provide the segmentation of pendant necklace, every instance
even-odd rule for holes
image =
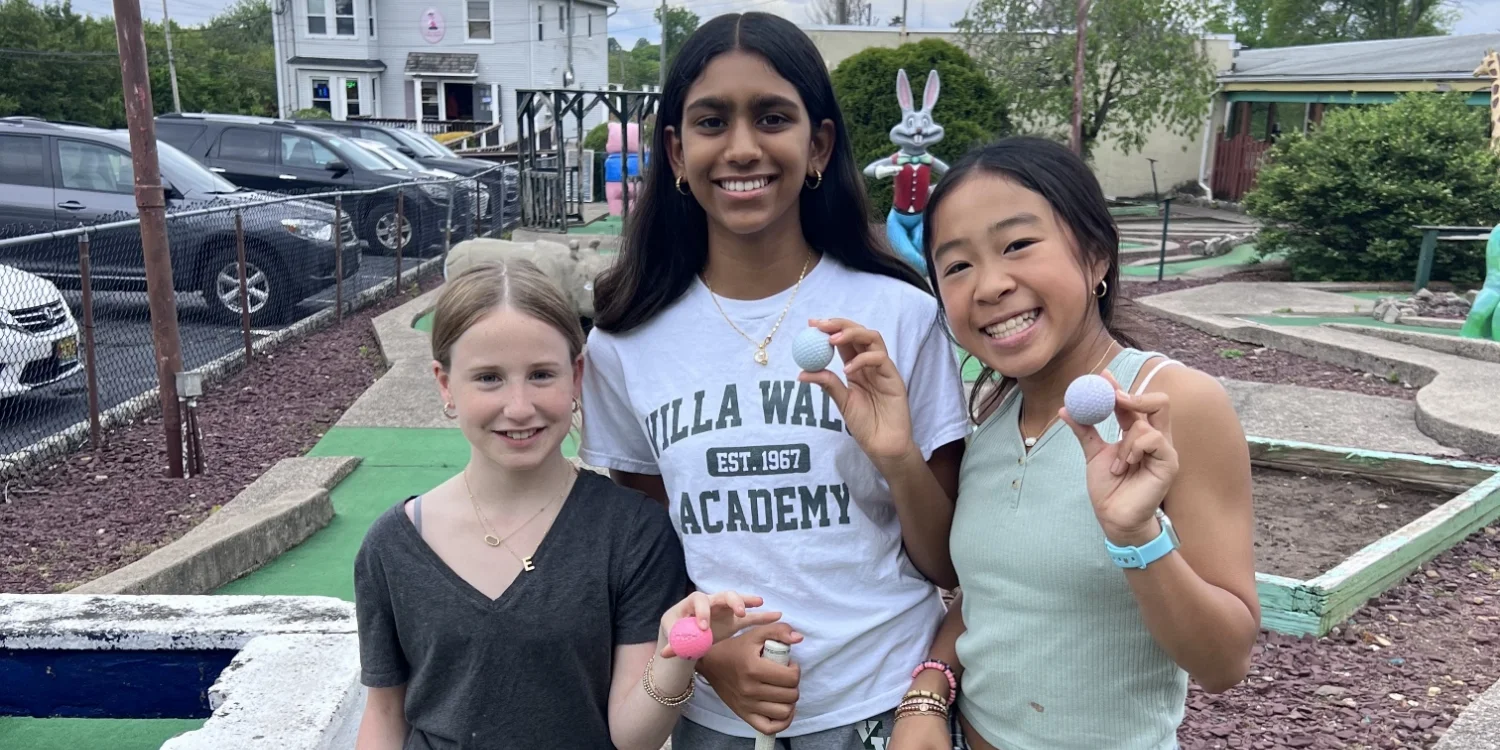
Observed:
[[[734,330],[756,347],[754,361],[762,366],[767,365],[769,360],[766,348],[771,342],[774,335],[778,329],[793,303],[812,259],[810,255],[804,265],[787,303],[770,332],[759,342],[743,332],[727,314],[721,306],[705,276],[703,281],[720,313]]]
[[[539,510],[519,526],[503,537],[497,536],[493,531],[478,505],[474,497],[467,478],[467,466],[462,473],[466,491],[476,514],[486,532],[484,536],[485,543],[492,547],[502,547],[522,565],[523,572],[528,572],[535,569],[531,556],[521,557],[505,542],[528,525],[562,497],[566,497],[567,491],[543,505]],[[573,484],[569,482],[568,486],[569,490]],[[574,473],[576,478],[576,469]]]

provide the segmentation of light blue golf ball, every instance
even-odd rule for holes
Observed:
[[[806,371],[814,372],[823,370],[832,361],[834,349],[830,342],[830,335],[816,328],[810,327],[798,333],[793,342],[793,357],[798,366]]]
[[[1095,425],[1107,419],[1115,410],[1115,389],[1107,379],[1098,374],[1087,374],[1076,379],[1070,384],[1065,394],[1065,406],[1071,418],[1082,425]]]

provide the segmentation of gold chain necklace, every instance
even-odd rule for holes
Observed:
[[[723,309],[705,276],[703,280],[716,306],[722,315],[732,328],[753,345],[757,346],[753,361],[763,366],[768,364],[769,359],[766,349],[791,307],[812,259],[810,255],[804,265],[787,303],[771,330],[759,344],[736,325]]]
[[[1045,434],[1052,424],[1061,417],[1055,414],[1044,426],[1036,437],[1026,437],[1022,431],[1023,443],[1027,449],[1034,447],[1040,437]],[[1100,365],[1103,364],[1110,353],[1112,346],[1115,342],[1111,341],[1111,346],[1107,347],[1106,351],[1090,370],[1090,374],[1098,371]],[[1024,422],[1024,417],[1025,405],[1023,400],[1020,407],[1020,414],[1018,418],[1018,432],[1021,431],[1020,425]]]
[[[524,573],[535,569],[531,556],[520,557],[505,541],[523,529],[561,498],[566,496],[566,491],[560,496],[549,501],[534,514],[519,526],[503,537],[496,536],[479,507],[473,495],[467,476],[467,466],[462,473],[465,488],[477,517],[486,531],[484,538],[485,543],[492,547],[501,546],[521,563]],[[570,481],[567,487],[573,486]]]

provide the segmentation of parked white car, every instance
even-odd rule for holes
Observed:
[[[8,266],[0,265],[0,399],[18,396],[78,375],[84,369],[79,350],[79,328],[71,311],[56,286],[39,276]]]

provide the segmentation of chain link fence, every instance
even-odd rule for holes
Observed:
[[[316,315],[335,319],[399,289],[398,274],[409,285],[418,266],[443,257],[453,244],[475,236],[502,236],[519,222],[515,168],[498,165],[491,170],[463,178],[423,179],[375,190],[284,194],[236,192],[207,203],[171,204],[166,223],[183,371],[191,371],[217,363],[231,364],[258,356],[256,343],[291,328],[310,325]],[[157,373],[140,226],[132,195],[116,195],[128,209],[65,223],[8,221],[0,205],[0,471],[65,452],[111,426],[110,410],[133,401],[148,408],[155,403]]]

